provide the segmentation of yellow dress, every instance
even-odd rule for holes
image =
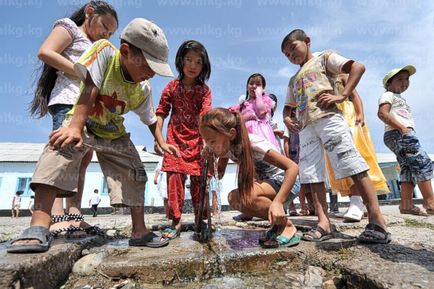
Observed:
[[[366,122],[364,126],[359,125],[355,126],[356,116],[356,112],[352,101],[347,100],[337,105],[345,119],[351,131],[355,145],[359,152],[370,168],[368,174],[372,182],[377,195],[385,194],[389,193],[389,191],[385,177],[380,168],[377,161],[376,154]],[[339,192],[343,196],[349,196],[350,187],[354,184],[350,176],[340,180],[336,180],[331,164],[327,155],[326,160],[326,165],[329,177],[330,185],[333,193]],[[338,93],[343,91],[344,85],[342,79],[336,79],[335,87]]]

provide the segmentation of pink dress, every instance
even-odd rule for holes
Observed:
[[[239,111],[244,119],[246,128],[249,133],[262,137],[272,143],[275,147],[278,152],[281,152],[279,143],[278,142],[273,131],[273,129],[270,124],[271,114],[272,109],[274,105],[273,101],[265,92],[262,96],[258,97],[251,97],[247,100],[240,104],[232,106],[228,109],[235,111]]]

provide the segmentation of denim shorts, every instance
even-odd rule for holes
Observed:
[[[61,127],[67,113],[72,109],[73,105],[65,104],[55,104],[50,106],[49,105],[48,111],[49,109],[49,113],[52,115],[53,123],[53,131]]]
[[[286,201],[288,202],[292,202],[298,196],[300,189],[301,186],[300,183],[298,176],[292,188],[291,189],[290,193],[289,193]],[[283,182],[283,178],[277,178],[273,179],[266,179],[262,181],[266,182],[271,185],[276,192],[277,193],[278,193]]]
[[[394,130],[385,132],[384,137],[384,143],[396,156],[401,169],[400,176],[401,182],[411,182],[415,184],[418,182],[429,180],[433,178],[433,173],[432,162],[426,152],[422,149],[418,139],[413,131],[403,135],[397,130]]]

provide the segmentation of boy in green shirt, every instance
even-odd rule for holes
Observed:
[[[61,127],[51,133],[49,143],[45,148],[39,160],[30,186],[35,192],[35,208],[30,227],[23,232],[21,236],[11,242],[8,251],[14,253],[43,252],[48,250],[52,239],[48,229],[51,222],[51,208],[56,196],[70,196],[77,192],[78,170],[82,158],[90,148],[95,151],[108,185],[111,205],[119,207],[126,206],[131,207],[132,229],[130,246],[162,247],[168,244],[169,240],[155,234],[146,228],[144,220],[144,192],[147,176],[137,151],[123,125],[123,115],[132,109],[148,127],[160,146],[165,152],[178,155],[177,148],[166,144],[161,134],[156,128],[157,121],[152,103],[151,88],[148,80],[156,74],[164,76],[174,76],[168,64],[168,44],[163,32],[156,24],[141,18],[136,18],[128,24],[122,33],[119,51],[107,40],[97,41],[85,52],[74,66],[83,81],[81,95]]]

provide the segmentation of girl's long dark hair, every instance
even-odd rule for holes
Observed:
[[[266,85],[266,81],[263,75],[259,73],[255,73],[251,75],[250,75],[247,81],[246,88],[246,100],[248,100],[250,98],[248,89],[247,88],[251,79],[258,77],[260,78],[262,83],[262,86],[265,90]]]
[[[179,78],[181,81],[184,77],[183,66],[184,68],[184,58],[187,53],[192,50],[198,53],[202,56],[202,64],[203,64],[201,73],[199,74],[198,79],[200,84],[204,84],[210,77],[211,71],[211,66],[207,51],[205,47],[199,42],[194,40],[188,40],[183,42],[179,48],[176,55],[175,65],[177,70],[179,74]]]
[[[34,97],[30,105],[29,110],[31,115],[40,118],[46,115],[48,111],[48,104],[51,93],[55,85],[57,77],[57,72],[58,70],[42,62],[39,69],[41,72],[38,80],[37,81]],[[105,15],[109,14],[113,16],[118,23],[117,14],[115,10],[111,5],[104,1],[91,1],[74,12],[69,18],[78,26],[80,26],[84,23],[86,15],[85,14],[85,9],[89,6],[94,8],[95,14],[100,15]]]
[[[229,131],[232,127],[237,131],[236,136],[231,143],[231,148],[230,148],[237,160],[238,168],[238,176],[237,180],[238,184],[238,190],[240,194],[240,198],[245,202],[249,202],[251,196],[250,194],[253,188],[255,173],[255,166],[253,158],[253,154],[247,130],[239,112],[233,112],[225,108],[215,108],[203,115],[200,122],[200,126],[211,128],[217,132],[226,135],[230,135]]]

